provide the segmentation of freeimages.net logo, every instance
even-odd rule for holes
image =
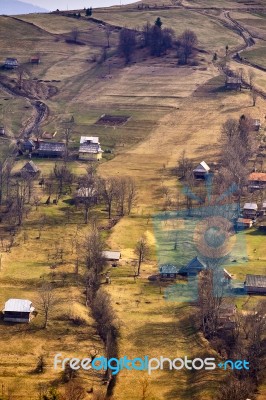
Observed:
[[[216,362],[216,359],[211,357],[205,358],[197,358],[191,359],[186,356],[182,358],[176,358],[172,359],[161,356],[158,358],[150,358],[149,356],[139,357],[131,359],[126,356],[119,358],[107,358],[102,356],[93,359],[89,358],[63,358],[61,353],[57,353],[54,358],[54,370],[58,369],[65,370],[67,364],[73,370],[83,370],[88,371],[92,369],[98,371],[104,370],[102,371],[110,370],[112,375],[116,375],[123,370],[133,371],[131,370],[143,371],[147,371],[150,376],[155,370],[172,370],[179,371],[183,369],[190,370],[213,370],[217,368],[228,370],[226,369],[237,370],[249,370],[249,362],[245,360],[227,360],[223,362]]]

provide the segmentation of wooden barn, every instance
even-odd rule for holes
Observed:
[[[18,60],[15,58],[6,58],[4,65],[4,68],[9,69],[13,69],[18,67],[19,65]]]
[[[107,250],[102,252],[102,256],[108,261],[113,261],[118,262],[121,258],[121,252],[119,251],[111,251]]]
[[[210,168],[205,161],[202,161],[193,171],[193,172],[195,179],[203,179],[209,174],[210,170]]]
[[[102,158],[102,154],[103,152],[100,145],[98,137],[86,137],[82,136],[80,140],[79,154],[79,158],[80,160],[91,161],[98,161]]]
[[[27,154],[32,153],[36,146],[35,145],[34,141],[31,139],[27,139],[22,142],[20,147],[22,152]]]
[[[160,266],[159,270],[160,278],[163,279],[176,279],[178,275],[179,271],[179,268],[174,265],[170,264],[166,264],[161,266]]]
[[[258,190],[266,188],[266,173],[260,172],[254,172],[250,174],[248,178],[248,186],[250,190]]]
[[[255,219],[257,217],[258,213],[258,205],[255,203],[245,203],[243,209],[243,215],[244,219]]]
[[[185,276],[194,276],[198,275],[201,271],[207,268],[206,264],[201,260],[200,260],[198,256],[197,256],[191,260],[186,266],[184,266],[179,270],[179,274]]]
[[[247,294],[257,294],[266,295],[266,275],[256,275],[248,274],[247,276],[246,274],[246,279],[244,283],[244,287]]]
[[[241,90],[241,77],[227,76],[226,77],[225,84],[225,88],[228,90]]]
[[[5,304],[5,306],[3,310],[4,317],[4,321],[12,322],[16,322],[29,323],[32,317],[32,314],[35,309],[32,305],[32,302],[28,300],[18,299],[9,299]]]
[[[66,147],[65,143],[59,142],[49,142],[41,141],[38,143],[38,147],[36,150],[36,154],[40,156],[41,157],[63,157],[66,151]]]
[[[239,230],[248,229],[252,227],[253,225],[253,220],[249,218],[238,218],[236,224],[236,228]]]
[[[36,176],[38,175],[40,171],[37,165],[32,161],[29,161],[21,168],[20,173],[23,174],[28,174],[32,176]]]

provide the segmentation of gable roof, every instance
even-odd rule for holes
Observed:
[[[37,150],[45,151],[50,152],[48,151],[61,152],[65,150],[65,143],[57,142],[46,142],[42,141],[44,142],[39,142],[39,149]]]
[[[257,181],[266,182],[266,173],[262,173],[254,172],[250,174],[248,180],[251,181]]]
[[[196,257],[191,260],[187,265],[182,267],[179,271],[179,274],[184,275],[196,275],[204,269],[206,269],[206,264],[196,256]]]
[[[80,145],[79,152],[83,153],[96,154],[101,153],[103,152],[99,144],[95,143],[87,144],[88,143],[84,143]]]
[[[166,274],[164,273],[171,274],[177,274],[179,272],[179,268],[177,266],[170,264],[167,264],[160,266],[159,270],[161,274]]]
[[[108,259],[111,260],[119,260],[121,257],[121,252],[119,251],[103,251],[102,254],[102,256],[108,260]]]
[[[21,169],[21,171],[30,172],[30,173],[34,172],[35,173],[39,172],[39,169],[36,164],[35,165],[33,161],[28,161]]]
[[[210,168],[205,161],[203,161],[192,171],[195,172],[207,172],[211,169]]]
[[[258,205],[255,203],[245,203],[243,209],[246,210],[252,210],[257,211],[258,209]]]
[[[9,299],[5,304],[4,312],[24,312],[26,313],[31,312],[35,309],[32,306],[32,302],[28,300],[18,299]]]
[[[90,137],[82,136],[80,138],[80,144],[88,143],[88,144],[92,143],[93,144],[99,144],[99,137],[89,136]]]
[[[256,275],[248,274],[247,276],[246,274],[245,286],[251,286],[263,288],[266,288],[266,275]]]

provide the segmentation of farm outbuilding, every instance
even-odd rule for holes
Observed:
[[[36,146],[35,145],[34,141],[31,139],[28,139],[24,140],[21,144],[21,151],[26,153],[32,153]]]
[[[38,147],[36,150],[36,152],[39,156],[46,157],[63,157],[66,151],[66,147],[65,143],[59,142],[50,142],[40,141]]]
[[[254,172],[250,174],[248,178],[248,183],[249,189],[253,190],[257,190],[266,188],[266,173],[260,172]]]
[[[77,191],[75,197],[76,202],[80,202],[81,203],[86,201],[90,201],[92,205],[97,203],[97,192],[96,188],[92,187],[79,187]]]
[[[244,283],[244,287],[247,294],[261,294],[266,295],[266,275],[256,275],[248,274],[247,276],[246,274],[246,279]]]
[[[32,64],[37,64],[37,66],[40,62],[40,57],[36,56],[32,56],[34,57],[31,57],[30,62]]]
[[[4,317],[4,321],[13,322],[18,322],[27,323],[31,321],[33,311],[35,310],[30,300],[16,299],[9,299],[5,304],[5,306],[3,310]]]
[[[253,220],[249,218],[238,218],[237,221],[236,226],[238,230],[239,228],[239,230],[251,228],[253,224]]]
[[[37,165],[32,161],[29,161],[21,168],[20,173],[26,173],[30,175],[34,176],[38,175],[40,171]]]
[[[18,67],[19,65],[18,60],[15,58],[6,58],[4,65],[4,68],[9,69],[13,69]]]
[[[116,262],[120,260],[121,258],[121,252],[119,251],[104,251],[103,250],[102,255],[107,261],[116,261]]]
[[[194,276],[198,275],[201,271],[207,268],[206,264],[197,256],[191,260],[187,265],[182,267],[179,271],[179,274],[185,276]]]
[[[170,264],[166,264],[161,266],[160,266],[159,270],[160,278],[167,279],[173,279],[177,278],[179,272],[179,268],[174,265]]]
[[[203,179],[209,174],[210,168],[205,161],[202,161],[193,171],[193,172],[195,179]]]
[[[243,217],[246,219],[253,219],[257,217],[258,209],[258,205],[255,203],[245,203],[243,209]]]
[[[79,158],[80,160],[91,161],[98,161],[102,158],[102,154],[103,152],[100,145],[98,137],[86,137],[82,136],[80,140],[79,154]]]
[[[225,84],[225,88],[229,90],[241,90],[241,77],[227,76],[226,77]]]

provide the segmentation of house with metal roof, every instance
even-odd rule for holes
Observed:
[[[43,157],[63,157],[66,151],[66,147],[65,143],[59,142],[49,142],[42,141],[38,142],[38,147],[36,150],[36,154]]]
[[[101,159],[103,151],[102,150],[99,142],[99,138],[97,137],[89,137],[81,136],[80,141],[79,154],[79,158],[80,160],[91,161],[97,161]]]
[[[179,274],[185,276],[194,276],[198,275],[201,271],[206,269],[207,267],[205,263],[197,256],[191,260],[186,266],[181,267],[180,271],[179,269]]]
[[[255,203],[245,203],[243,209],[243,217],[249,219],[249,218],[253,219],[257,217],[258,211],[258,205]]]
[[[210,168],[205,161],[202,161],[193,171],[193,172],[195,179],[203,179],[209,174]]]
[[[266,295],[266,275],[256,275],[248,274],[247,276],[246,274],[246,279],[244,283],[244,287],[247,294],[261,294]]]
[[[9,299],[5,304],[5,306],[3,310],[4,317],[4,321],[13,322],[19,322],[26,323],[30,322],[31,318],[32,318],[32,314],[35,309],[32,305],[32,303],[30,300],[18,299]]]
[[[6,58],[4,65],[4,68],[8,69],[12,69],[17,68],[19,64],[17,59],[15,58]]]
[[[248,183],[249,189],[253,190],[257,190],[266,188],[266,173],[262,172],[254,172],[250,174],[248,178]]]
[[[180,269],[176,266],[171,264],[166,264],[161,266],[160,266],[159,270],[160,278],[167,279],[174,279],[178,276],[179,270]]]
[[[107,250],[102,252],[102,256],[108,261],[119,261],[121,258],[121,252],[119,251],[111,251]]]
[[[34,176],[38,174],[40,171],[37,165],[31,160],[32,161],[28,161],[21,169],[20,172],[21,174],[26,173]]]

